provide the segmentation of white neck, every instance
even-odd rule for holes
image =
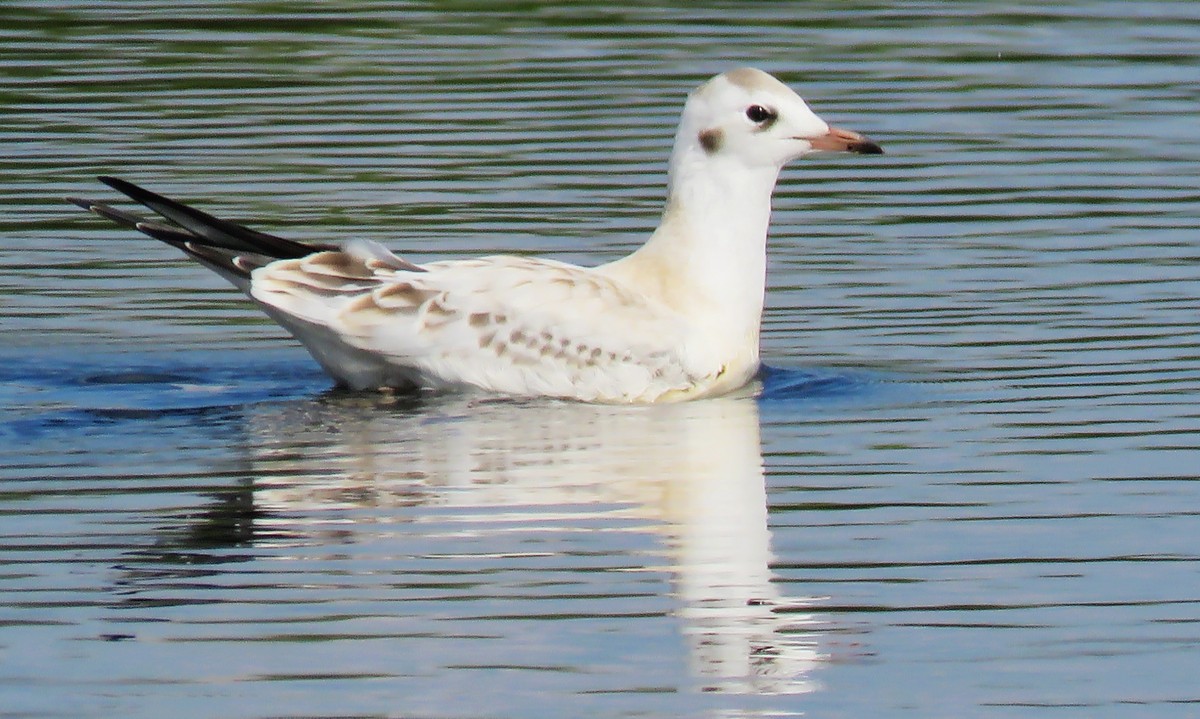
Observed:
[[[604,268],[615,275],[623,275],[679,311],[694,317],[718,346],[720,354],[752,352],[752,359],[756,364],[759,332],[765,291],[766,241],[771,209],[771,196],[779,171],[776,166],[747,167],[734,158],[719,152],[708,154],[696,142],[678,142],[669,167],[668,197],[661,225],[643,247],[630,256]]]

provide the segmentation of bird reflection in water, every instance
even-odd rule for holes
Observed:
[[[816,688],[811,673],[821,662],[816,624],[806,609],[811,600],[783,598],[772,580],[770,538],[757,403],[750,395],[677,404],[635,407],[544,401],[521,402],[462,397],[421,400],[333,393],[312,401],[253,405],[246,411],[245,471],[251,476],[256,532],[266,543],[289,538],[351,543],[379,531],[378,522],[412,521],[414,511],[471,515],[471,531],[512,532],[515,522],[544,523],[548,516],[567,522],[581,511],[620,508],[621,516],[638,520],[638,531],[653,531],[665,545],[666,567],[645,566],[645,570],[665,570],[673,580],[677,613],[687,636],[692,672],[702,691],[803,694]],[[361,520],[365,509],[376,523],[373,527],[346,520],[350,513]]]

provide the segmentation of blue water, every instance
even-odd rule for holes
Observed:
[[[1054,5],[777,3],[614,7],[585,3],[466,7],[108,1],[80,6],[20,1],[0,8],[0,145],[0,297],[0,715],[18,717],[794,717],[1195,717],[1200,669],[1200,328],[1197,324],[1200,128],[1194,119],[1200,4],[1077,0]],[[683,96],[712,73],[741,63],[764,66],[798,89],[824,118],[877,139],[889,153],[877,158],[812,157],[785,171],[775,198],[761,378],[739,396],[649,409],[450,395],[412,397],[336,392],[306,353],[226,284],[169,249],[80,212],[63,195],[113,197],[93,176],[119,174],[251,226],[303,240],[375,239],[415,260],[522,251],[582,263],[606,262],[634,249],[658,221],[667,152]]]
[[[300,350],[260,353],[250,359],[240,359],[223,352],[95,353],[80,357],[18,355],[0,358],[0,398],[11,412],[2,431],[19,432],[22,425],[32,429],[70,424],[72,416],[118,419],[221,411],[265,402],[310,399],[323,394],[370,397],[374,394],[336,391],[331,380]],[[785,368],[764,366],[755,382],[745,391],[763,402],[822,402],[832,399],[868,398],[904,380],[874,372],[824,368]],[[430,401],[438,396],[420,392],[408,398],[401,394],[399,400]],[[497,400],[522,403],[529,400]]]

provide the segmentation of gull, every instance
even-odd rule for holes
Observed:
[[[228,222],[115,177],[99,177],[102,182],[161,215],[167,222],[148,220],[101,203],[72,197],[68,200],[101,216],[171,245],[232,283],[303,344],[338,386],[356,390],[480,390],[504,395],[632,404],[671,402],[728,393],[748,383],[759,369],[759,339],[766,280],[766,247],[773,189],[786,162],[817,151],[882,154],[880,146],[859,134],[828,125],[788,86],[760,69],[739,68],[715,76],[687,96],[669,162],[667,198],[659,226],[640,249],[616,261],[588,268],[548,259],[505,255],[414,264],[372,241],[355,239],[342,243],[302,243]]]

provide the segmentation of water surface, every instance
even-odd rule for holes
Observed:
[[[201,2],[8,3],[1,11],[0,235],[0,715],[27,717],[534,717],[1193,716],[1200,712],[1200,517],[1200,335],[1196,324],[1200,142],[1195,116],[1200,6],[1181,2],[1078,2],[1044,6],[983,3],[754,3],[617,7],[589,4],[412,3],[391,10],[364,4]],[[631,251],[655,225],[673,127],[686,92],[713,73],[742,63],[764,67],[796,87],[825,118],[880,141],[885,157],[810,157],[785,172],[776,198],[763,352],[771,370],[739,396],[669,407],[622,408],[456,396],[407,398],[336,393],[305,353],[236,294],[173,251],[77,212],[62,195],[112,197],[92,176],[119,174],[222,215],[299,239],[374,238],[417,261],[504,251],[598,264]]]

